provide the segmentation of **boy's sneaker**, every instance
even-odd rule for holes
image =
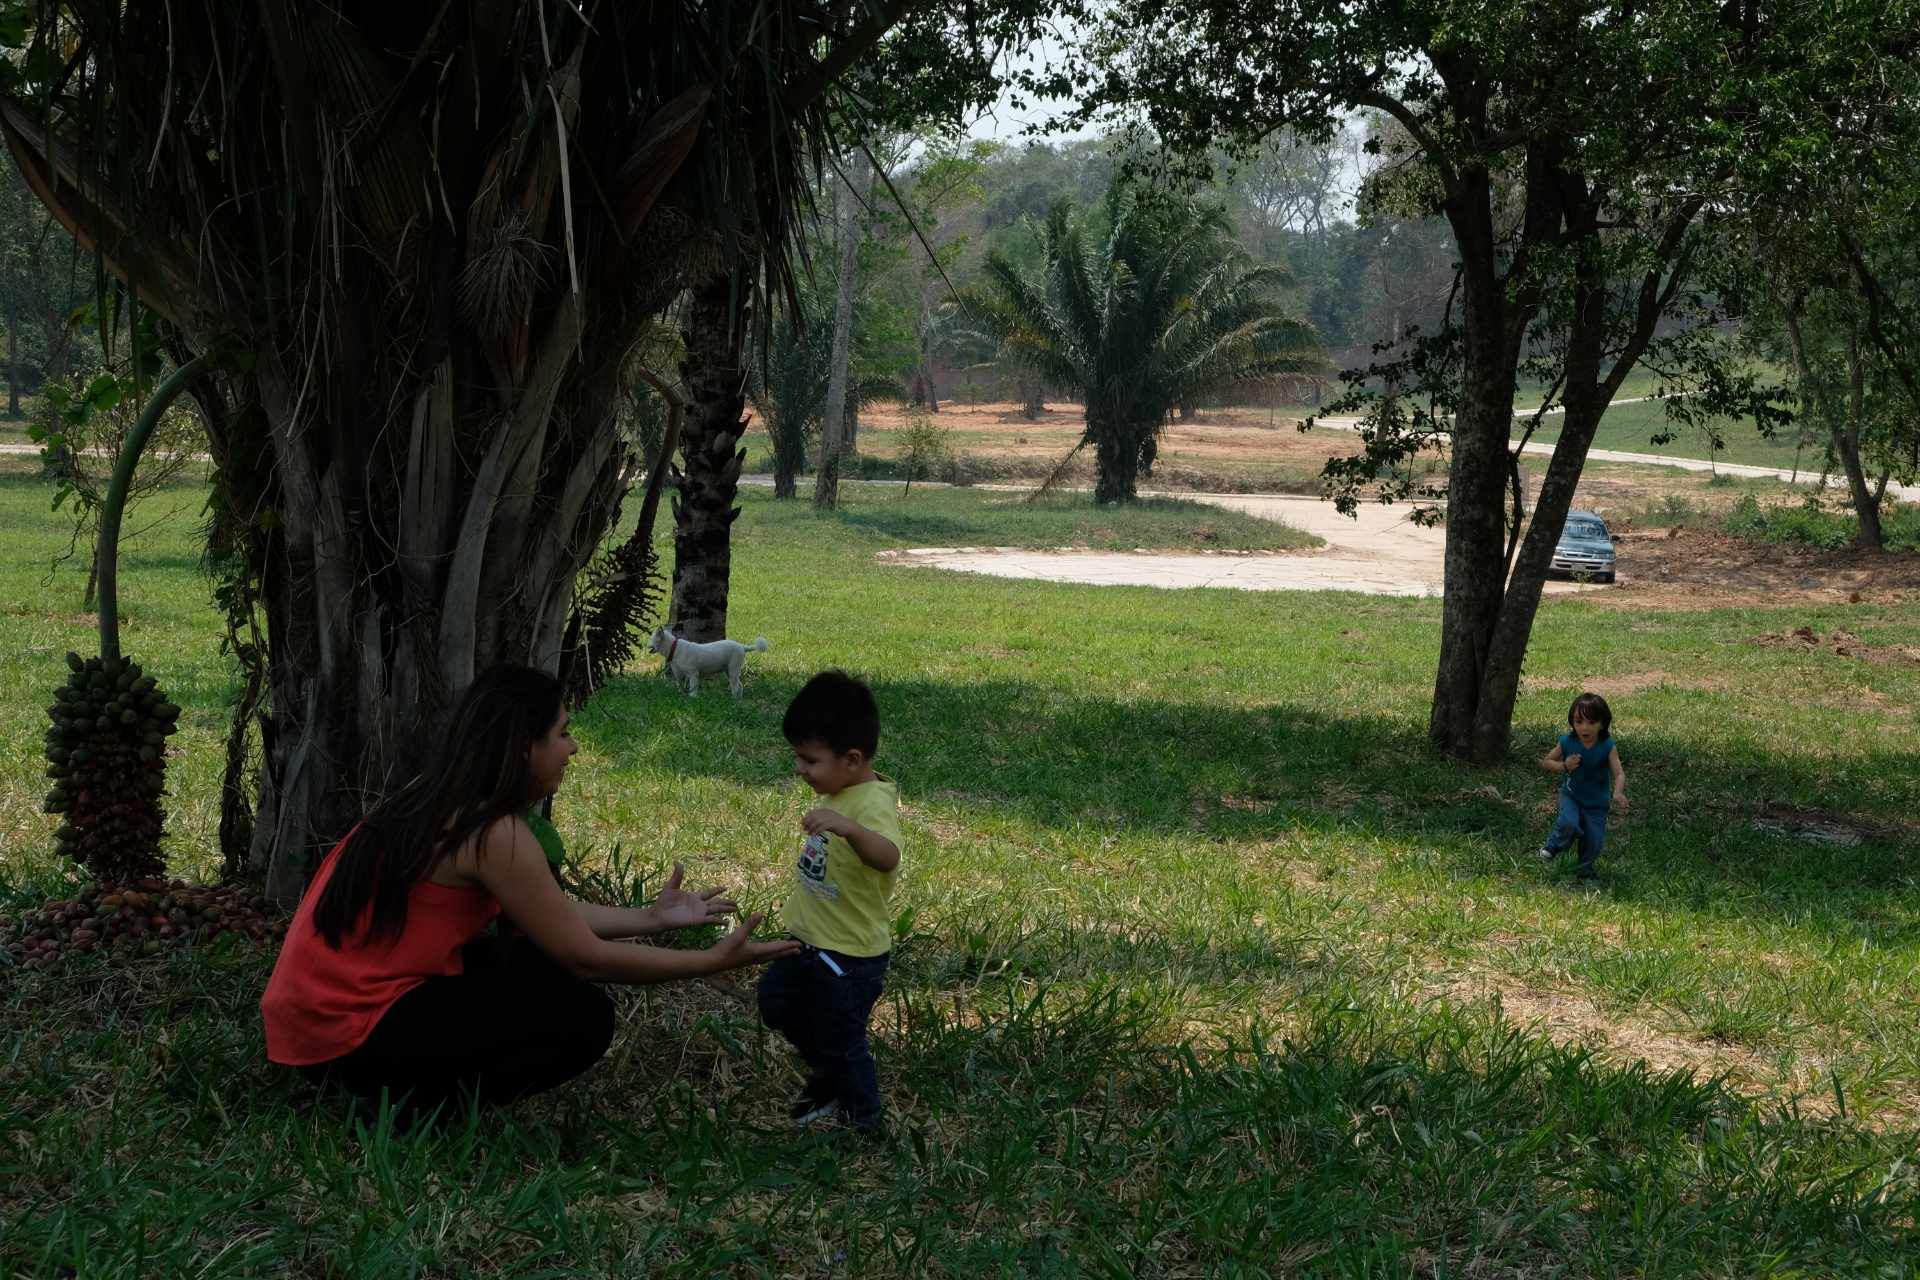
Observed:
[[[840,1114],[839,1100],[831,1098],[821,1101],[809,1101],[803,1098],[795,1103],[790,1111],[793,1123],[797,1126],[805,1126],[821,1121],[833,1119]]]
[[[1536,857],[1545,862],[1553,862],[1558,856],[1560,851],[1554,850],[1543,846],[1536,851]]]
[[[798,1126],[837,1115],[839,1111],[835,1088],[831,1081],[810,1079],[791,1106],[789,1112],[790,1119]]]

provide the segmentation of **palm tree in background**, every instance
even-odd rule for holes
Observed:
[[[1286,276],[1278,267],[1255,265],[1233,240],[1225,212],[1218,208],[1116,182],[1106,196],[1104,236],[1063,201],[1039,228],[1043,264],[1037,273],[1024,272],[1001,251],[987,257],[987,287],[967,292],[963,300],[982,330],[998,342],[1002,357],[1027,368],[1049,386],[1080,389],[1087,425],[1075,452],[1091,443],[1097,456],[1096,503],[1133,500],[1139,474],[1152,465],[1160,433],[1174,408],[1230,387],[1256,385],[1325,371],[1326,361],[1312,326],[1283,313],[1276,295]]]

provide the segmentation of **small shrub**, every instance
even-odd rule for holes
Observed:
[[[1648,503],[1632,517],[1632,523],[1649,527],[1696,527],[1703,522],[1706,513],[1687,496],[1679,494],[1666,494],[1661,500]]]
[[[1853,545],[1858,535],[1858,518],[1844,505],[1829,510],[1818,494],[1809,494],[1800,504],[1763,507],[1751,493],[1743,495],[1726,516],[1722,527],[1732,535],[1763,543],[1807,546],[1836,551]],[[1920,508],[1887,501],[1881,508],[1882,539],[1887,550],[1902,551],[1920,550]]]
[[[953,460],[950,430],[934,421],[923,409],[916,408],[909,411],[906,426],[901,438],[901,457],[907,492],[915,478],[926,479],[940,469],[947,469]]]

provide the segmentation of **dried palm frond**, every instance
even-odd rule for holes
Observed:
[[[527,212],[509,205],[486,234],[486,242],[477,248],[458,278],[456,293],[463,312],[481,333],[494,338],[505,337],[525,316],[528,304],[535,291],[544,287],[559,251],[531,234]]]

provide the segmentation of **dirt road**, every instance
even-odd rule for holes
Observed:
[[[1340,515],[1330,503],[1311,497],[1181,493],[1175,496],[1282,522],[1324,538],[1327,546],[1305,551],[1268,553],[1144,554],[1039,551],[986,548],[920,548],[884,553],[883,560],[997,576],[1089,584],[1235,588],[1249,590],[1339,590],[1383,595],[1434,596],[1441,594],[1444,531],[1413,524],[1406,506],[1363,505],[1354,519]],[[1606,589],[1595,584],[1550,582],[1547,589],[1556,592]]]

